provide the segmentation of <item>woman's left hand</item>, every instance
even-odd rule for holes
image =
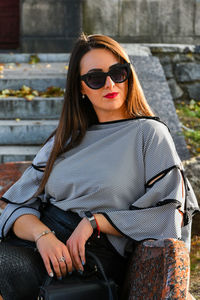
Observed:
[[[83,266],[85,263],[85,245],[87,241],[92,234],[93,233],[93,229],[90,223],[87,219],[88,218],[83,218],[71,235],[69,239],[67,240],[66,244],[72,260],[73,264],[73,265],[77,271],[81,271],[80,272],[84,270]]]

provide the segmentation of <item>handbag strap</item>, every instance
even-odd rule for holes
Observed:
[[[113,297],[113,295],[110,283],[106,275],[102,264],[98,257],[93,253],[87,250],[87,255],[93,258],[93,259],[99,268],[99,270],[106,283],[108,288],[109,300],[114,300]]]

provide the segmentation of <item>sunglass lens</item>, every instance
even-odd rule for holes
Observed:
[[[111,75],[111,77],[114,81],[114,82],[118,83],[122,82],[126,80],[128,76],[128,71],[126,67],[118,67],[120,68],[116,68],[110,71]]]
[[[87,82],[89,86],[90,87],[94,89],[97,89],[103,87],[105,83],[105,77],[103,73],[102,72],[100,73],[96,73],[88,74],[87,78]]]

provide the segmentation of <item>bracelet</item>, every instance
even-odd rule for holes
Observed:
[[[95,216],[96,215],[93,215],[96,223],[97,229],[96,227],[97,231],[97,238],[100,238],[100,227]]]
[[[50,233],[53,233],[55,236],[55,232],[50,230],[46,230],[42,232],[41,232],[35,240],[35,243],[37,243],[37,242],[41,237]]]

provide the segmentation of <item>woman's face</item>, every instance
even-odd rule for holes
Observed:
[[[91,102],[97,115],[99,121],[102,122],[110,121],[127,118],[127,115],[125,103],[127,95],[128,89],[128,80],[121,83],[116,83],[112,80],[110,76],[107,76],[104,86],[98,89],[93,89],[89,87],[82,79],[81,84],[81,94],[86,95]],[[108,72],[114,65],[119,64],[119,61],[115,55],[111,51],[104,49],[93,49],[86,53],[82,58],[80,64],[80,74],[81,76],[93,71],[99,71]],[[84,101],[84,99],[81,100]]]

